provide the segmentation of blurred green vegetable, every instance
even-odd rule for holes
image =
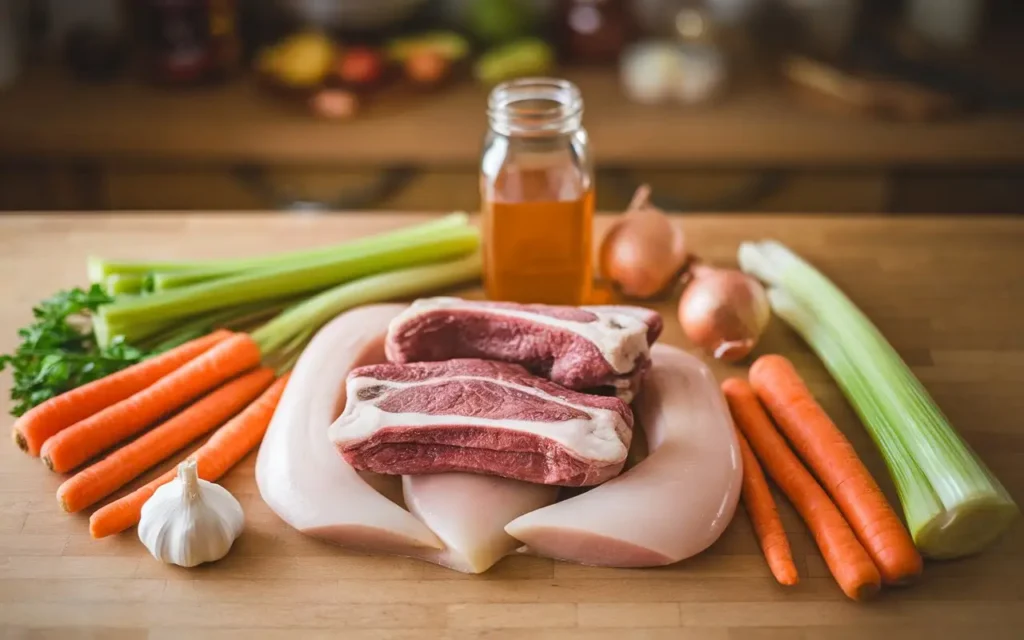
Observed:
[[[488,86],[521,77],[547,74],[552,68],[555,61],[555,55],[552,47],[542,40],[534,38],[525,38],[488,51],[477,60],[474,71],[477,79]]]

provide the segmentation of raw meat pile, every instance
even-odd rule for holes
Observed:
[[[330,437],[353,468],[387,474],[412,475],[457,471],[480,473],[545,484],[585,486],[602,483],[621,472],[632,439],[633,413],[621,399],[578,392],[573,389],[616,390],[620,397],[632,398],[650,362],[649,347],[662,328],[659,314],[635,307],[582,308],[467,301],[455,298],[431,298],[417,301],[390,323],[386,344],[387,358],[396,364],[358,368],[348,376],[346,410],[330,429]]]
[[[658,314],[634,307],[547,307],[474,302],[439,297],[410,305],[374,305],[344,313],[320,331],[299,360],[262,445],[257,462],[257,482],[263,499],[283,520],[304,533],[352,548],[415,557],[468,573],[482,573],[507,554],[520,551],[587,564],[632,567],[670,564],[700,552],[716,540],[730,520],[740,493],[741,468],[732,424],[713,376],[699,360],[675,348],[652,344],[662,329]],[[632,434],[633,414],[624,401],[639,391],[633,407],[648,440],[649,456],[622,473]],[[557,502],[557,485],[598,485],[586,493]],[[613,392],[603,397],[578,390]]]

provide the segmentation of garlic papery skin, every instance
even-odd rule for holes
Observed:
[[[229,491],[218,485],[198,478],[195,460],[189,459],[178,465],[177,478],[159,488],[143,506],[138,528],[139,538],[154,557],[163,562],[184,567],[192,567],[223,558],[242,531],[244,524],[244,514],[240,504]]]

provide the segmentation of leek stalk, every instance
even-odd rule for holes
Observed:
[[[952,427],[918,379],[873,324],[830,280],[781,244],[775,242],[743,243],[739,253],[740,268],[770,285],[768,296],[774,312],[793,327],[819,356],[857,412],[881,452],[895,484],[911,534],[922,553],[933,558],[953,558],[978,552],[993,542],[1020,513],[1009,494]]]
[[[424,231],[422,225],[414,234],[408,230],[389,235],[385,243],[379,235],[374,242],[353,243],[330,254],[240,273],[180,288],[132,298],[100,307],[95,328],[98,341],[102,344],[112,336],[121,335],[129,342],[150,336],[158,323],[168,323],[207,312],[243,304],[305,293],[313,293],[338,284],[373,274],[465,256],[479,248],[479,232],[467,224],[465,216],[450,216],[441,220],[447,223]],[[452,217],[458,224],[453,226]]]

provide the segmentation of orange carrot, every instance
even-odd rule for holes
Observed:
[[[773,425],[758,401],[754,391],[746,381],[732,378],[721,385],[736,424],[746,437],[768,473],[791,501],[811,531],[825,561],[840,587],[849,598],[860,600],[869,597],[879,590],[881,579],[878,570],[842,515],[824,491],[799,460]]]
[[[742,500],[770,569],[778,582],[788,586],[796,585],[800,580],[792,555],[791,549],[773,498],[762,469],[743,434],[736,431],[743,463]]]
[[[758,396],[795,450],[814,473],[841,511],[874,561],[886,583],[895,584],[909,582],[923,571],[922,559],[906,529],[850,443],[817,402],[789,360],[779,355],[768,355],[758,359],[750,369],[750,381]]]
[[[58,488],[57,497],[63,509],[68,512],[76,512],[98,502],[200,436],[219,426],[248,405],[273,382],[275,375],[272,369],[260,368],[226,383],[146,434],[68,479]]]
[[[34,456],[38,456],[44,443],[48,438],[114,404],[130,397],[146,388],[229,337],[231,332],[224,330],[218,330],[103,378],[89,383],[48,400],[28,411],[15,422],[13,430],[14,441],[21,449]]]
[[[241,413],[215,432],[209,440],[191,455],[197,460],[197,471],[200,478],[212,482],[217,480],[261,442],[290,376],[285,375],[277,381]],[[118,533],[137,524],[141,515],[142,507],[158,488],[176,478],[176,470],[172,469],[165,474],[125,496],[95,511],[90,518],[90,531],[93,538],[101,538]]]
[[[47,440],[41,450],[43,460],[51,470],[63,473],[71,470],[110,447],[136,434],[166,415],[219,385],[226,380],[259,364],[261,354],[258,346],[248,334],[235,334],[142,391],[75,424]]]

